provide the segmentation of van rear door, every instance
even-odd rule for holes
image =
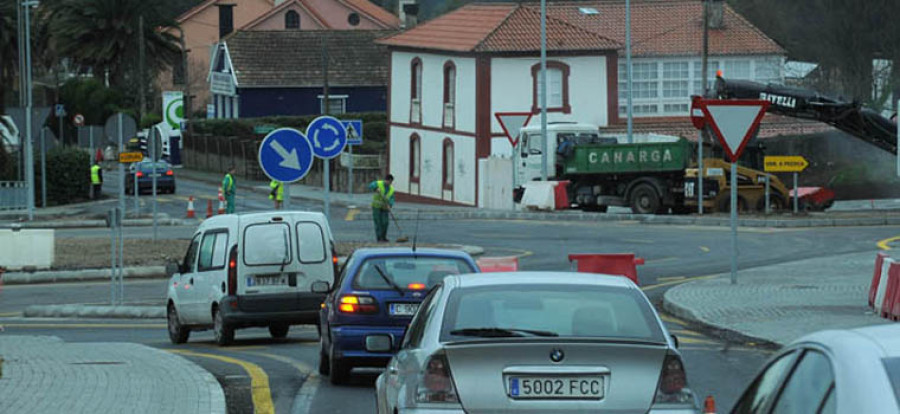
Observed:
[[[295,256],[292,252],[292,230],[289,222],[280,217],[275,216],[251,217],[244,218],[240,229],[241,235],[238,258],[239,266],[237,285],[237,292],[239,296],[250,297],[257,295],[288,293],[294,291],[298,269]]]

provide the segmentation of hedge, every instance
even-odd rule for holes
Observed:
[[[46,166],[47,174],[47,194],[49,206],[68,204],[87,200],[89,194],[91,157],[87,152],[81,149],[70,147],[56,147],[47,152]],[[40,204],[41,196],[41,182],[39,157],[35,157],[35,165],[36,201]]]

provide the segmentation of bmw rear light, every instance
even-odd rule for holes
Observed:
[[[693,394],[688,385],[683,363],[680,357],[675,354],[669,354],[665,357],[657,391],[654,400],[654,404],[694,404],[695,402]]]
[[[144,175],[142,171],[137,171],[136,173],[136,177],[139,178],[143,177],[143,175]]]
[[[338,308],[341,313],[354,314],[372,314],[377,313],[378,307],[375,299],[370,296],[360,295],[345,295],[340,297],[340,301]]]
[[[230,252],[228,262],[227,287],[228,295],[232,296],[237,294],[237,265],[238,255],[237,246],[233,246]]]
[[[165,175],[170,176],[174,176],[174,174],[173,170],[170,169],[166,171]]]
[[[416,397],[416,401],[422,403],[458,403],[459,401],[457,393],[454,386],[450,369],[446,356],[441,350],[431,356],[428,360],[423,371],[420,375]]]

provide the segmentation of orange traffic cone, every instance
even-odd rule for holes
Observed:
[[[218,191],[218,197],[219,203],[218,210],[218,214],[225,214],[225,204],[224,197],[221,187]]]
[[[186,218],[195,218],[195,214],[194,201],[192,196],[190,196],[188,201]]]
[[[704,407],[703,414],[716,414],[716,410],[714,397],[710,395],[711,396],[707,396],[704,402]]]
[[[209,218],[213,216],[212,201],[213,200],[208,200],[206,215],[206,218]]]

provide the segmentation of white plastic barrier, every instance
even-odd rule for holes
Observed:
[[[555,195],[554,193],[557,182],[553,181],[531,181],[524,184],[525,190],[520,204],[525,208],[543,210],[555,210]]]
[[[54,258],[54,230],[50,229],[0,229],[0,265],[11,270],[18,269],[28,266],[32,266],[39,269],[46,269],[52,266]]]
[[[889,270],[892,263],[895,263],[895,260],[891,258],[885,258],[882,265],[881,275],[876,293],[875,300],[873,304],[874,310],[876,315],[880,315],[886,292],[887,285],[889,278]]]

